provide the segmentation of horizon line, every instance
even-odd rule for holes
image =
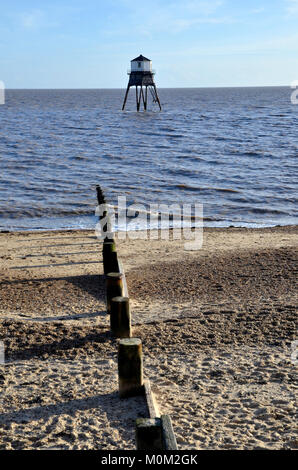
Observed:
[[[291,85],[240,85],[236,86],[193,86],[185,87],[181,86],[177,87],[161,87],[157,86],[158,89],[217,89],[228,88],[226,89],[233,88],[291,88]],[[88,87],[84,88],[78,87],[72,88],[74,87],[66,88],[64,87],[60,88],[56,87],[52,88],[46,87],[37,88],[33,87],[19,88],[5,88],[6,91],[11,90],[11,91],[18,90],[124,90],[128,87],[101,87],[100,88]]]

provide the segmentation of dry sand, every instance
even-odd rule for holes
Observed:
[[[297,295],[296,291],[298,227],[277,227],[273,229],[205,229],[203,249],[195,252],[185,252],[183,241],[151,240],[129,240],[117,242],[118,252],[126,271],[132,309],[133,334],[143,340],[145,375],[150,378],[161,412],[171,414],[179,449],[293,449],[298,447],[297,428],[297,366],[291,358],[291,344],[297,337]],[[108,332],[109,322],[105,312],[104,283],[101,259],[101,244],[90,230],[66,232],[0,233],[1,282],[0,287],[0,338],[5,344],[5,364],[0,367],[0,449],[135,449],[134,423],[137,416],[146,416],[147,411],[142,397],[120,400],[117,393],[117,343]]]

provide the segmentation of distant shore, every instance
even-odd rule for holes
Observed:
[[[203,248],[197,251],[184,251],[184,240],[117,240],[117,248],[126,273],[132,309],[133,335],[141,338],[143,343],[145,376],[149,377],[162,412],[171,414],[179,449],[297,449],[296,420],[297,399],[295,385],[296,366],[291,356],[293,341],[297,339],[297,293],[295,288],[297,267],[298,225],[258,229],[236,228],[204,228]],[[65,230],[0,233],[1,282],[0,287],[0,338],[5,344],[5,365],[0,365],[0,391],[3,398],[0,402],[0,449],[134,449],[134,419],[146,413],[142,400],[132,399],[123,404],[117,395],[117,342],[109,335],[109,322],[105,310],[105,290],[101,259],[101,244],[93,230]]]

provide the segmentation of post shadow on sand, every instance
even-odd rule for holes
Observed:
[[[0,282],[0,286],[10,285],[15,284],[25,284],[30,282],[30,287],[34,286],[35,283],[37,287],[40,283],[47,282],[57,282],[63,280],[68,282],[79,288],[84,291],[98,300],[105,301],[105,276],[100,274],[94,275],[81,275],[73,276],[51,277],[35,278],[25,279],[5,280]]]
[[[21,269],[25,269],[42,268],[52,267],[71,266],[79,265],[94,264],[101,264],[101,261],[96,261],[98,260],[94,261],[90,261],[76,262],[58,263],[54,263],[39,265],[33,265],[13,266],[9,268],[15,270]]]
[[[35,258],[41,258],[45,257],[46,258],[50,256],[59,257],[69,256],[76,255],[80,255],[93,254],[97,255],[98,253],[98,251],[77,251],[75,252],[66,252],[50,254],[49,256],[49,253],[42,254],[38,253],[36,254],[32,254],[16,257],[19,259],[24,259],[37,257]]]
[[[79,288],[84,291],[96,298],[97,300],[101,300],[105,303],[105,293],[106,289],[105,284],[105,275],[101,274],[99,275],[85,275],[73,276],[66,278],[67,282],[68,282]]]
[[[47,342],[47,335],[45,331],[43,331],[39,334],[35,332],[34,340],[34,344],[28,347],[28,343],[24,342],[18,343],[18,349],[11,352],[9,346],[6,348],[6,359],[8,362],[14,360],[27,360],[33,358],[42,358],[45,354],[47,359],[48,356],[63,357],[63,352],[70,352],[75,355],[77,350],[83,349],[87,350],[86,346],[92,346],[92,352],[99,353],[101,350],[101,345],[108,343],[113,345],[116,341],[108,330],[97,327],[93,327],[94,331],[87,334],[84,330],[80,334],[77,329],[73,333],[73,337],[67,338],[63,338],[60,340],[54,341],[51,343]],[[63,335],[63,328],[60,334]],[[40,342],[45,341],[44,344]],[[71,360],[71,354],[69,358]]]
[[[7,426],[13,423],[23,424],[27,424],[33,421],[41,420],[48,421],[52,416],[67,415],[74,416],[77,411],[83,411],[99,409],[106,415],[111,427],[115,428],[123,441],[127,441],[129,434],[132,440],[134,440],[134,426],[128,414],[126,417],[125,409],[129,413],[130,410],[134,410],[142,406],[142,412],[136,417],[147,417],[146,403],[143,396],[133,397],[126,399],[126,406],[123,408],[123,402],[119,396],[118,390],[113,392],[86,398],[72,400],[52,405],[38,406],[2,414],[0,418],[0,424]],[[67,440],[68,435],[65,430],[65,436],[61,435]],[[119,426],[119,423],[123,423],[123,426]],[[98,442],[99,447],[102,443]],[[43,439],[45,436],[41,436]]]
[[[31,238],[31,237],[26,240],[26,239],[15,240],[15,242],[23,243],[24,242],[29,241],[27,242],[38,241],[42,241],[50,239],[50,240],[54,240],[58,239],[61,240],[70,239],[74,240],[81,239],[87,240],[85,239],[92,239],[97,240],[97,237],[95,236],[56,236],[52,233],[51,236],[36,238]],[[0,233],[10,233],[10,231],[0,231]],[[68,230],[63,230],[64,233],[71,232],[69,233],[73,232]]]
[[[28,321],[31,321],[43,323],[47,323],[61,321],[77,320],[91,318],[95,318],[101,316],[106,316],[107,313],[106,310],[101,310],[103,311],[99,311],[79,314],[50,317],[32,317],[28,318]]]

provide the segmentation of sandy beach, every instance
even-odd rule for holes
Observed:
[[[260,229],[229,228],[225,229],[205,228],[203,248],[198,251],[185,251],[183,240],[117,240],[118,254],[125,268],[131,302],[133,335],[143,340],[145,376],[149,378],[161,411],[171,415],[179,449],[294,449],[298,447],[297,424],[297,365],[293,358],[292,344],[297,338],[297,264],[298,226]],[[109,319],[106,314],[105,289],[100,242],[92,231],[54,231],[0,233],[1,282],[0,287],[0,340],[4,342],[5,363],[0,366],[0,449],[135,449],[134,424],[137,417],[146,416],[147,411],[143,397],[120,400],[117,391],[117,341],[109,334]]]

